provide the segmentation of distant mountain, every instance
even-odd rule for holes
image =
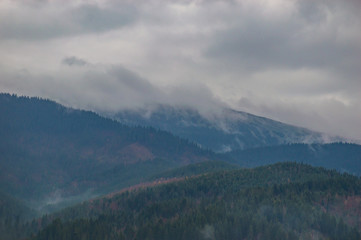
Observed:
[[[194,144],[166,132],[147,127],[130,127],[88,111],[82,111],[64,107],[52,101],[37,98],[19,97],[7,94],[0,94],[0,190],[12,196],[22,199],[34,201],[34,207],[75,202],[98,194],[102,194],[138,183],[150,176],[174,167],[209,160],[216,159],[215,154],[201,149]]]
[[[293,143],[321,143],[340,140],[340,138],[330,137],[318,132],[311,131],[307,129],[286,124],[266,118],[253,115],[248,113],[225,109],[218,113],[205,115],[200,114],[197,110],[191,108],[173,107],[165,105],[160,105],[149,109],[127,110],[119,112],[111,117],[123,123],[129,125],[149,126],[170,132],[176,135],[190,140],[198,144],[204,148],[219,152],[225,152],[233,150],[244,149],[265,146],[269,146]]]
[[[282,163],[258,168],[223,171],[150,187],[137,189],[83,203],[55,214],[43,218],[37,221],[45,226],[32,240],[65,239],[154,239],[158,240],[167,239],[185,240],[192,239],[261,239],[274,240],[283,239],[287,240],[306,239],[360,239],[361,215],[361,208],[359,202],[361,198],[361,180],[353,176],[319,168],[314,168],[304,164]]]
[[[356,175],[361,175],[361,145],[345,143],[332,143],[330,144],[294,144],[268,147],[264,147],[252,149],[232,151],[223,155],[222,158],[228,159],[231,163],[238,164],[243,167],[253,167],[271,164],[279,162],[296,162],[309,164],[315,166],[319,166],[331,169],[335,169],[341,172],[345,172]]]

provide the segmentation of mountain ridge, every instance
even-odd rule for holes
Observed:
[[[162,130],[168,131],[175,135],[191,140],[206,149],[210,149],[216,152],[226,152],[234,150],[266,146],[280,145],[291,143],[320,143],[340,141],[343,138],[330,136],[325,134],[273,120],[265,117],[258,116],[248,113],[226,108],[214,113],[202,114],[197,110],[191,107],[175,107],[168,105],[159,105],[136,110],[129,110],[120,111],[114,114],[108,114],[106,115],[124,124],[144,126],[150,126]]]
[[[243,150],[238,150],[223,154],[226,160],[232,163],[240,165],[242,167],[254,167],[282,162],[293,162],[304,163],[319,167],[324,167],[328,169],[335,169],[341,172],[346,172],[354,175],[361,176],[361,145],[349,143],[331,143],[327,144],[294,144],[274,146],[270,146]]]

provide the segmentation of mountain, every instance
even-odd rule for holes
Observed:
[[[361,198],[361,180],[357,177],[303,164],[289,163],[282,163],[258,168],[222,171],[149,187],[135,189],[106,197],[92,200],[43,218],[39,221],[46,227],[33,237],[32,240],[57,239],[178,239],[268,239],[361,239],[360,231],[361,225],[361,210],[359,202]]]
[[[340,140],[340,138],[332,137],[300,127],[297,127],[247,113],[228,109],[224,109],[217,113],[211,114],[201,114],[195,109],[183,107],[173,107],[165,105],[159,105],[154,108],[134,110],[125,110],[110,116],[124,124],[131,125],[148,126],[167,131],[183,138],[188,139],[198,144],[204,148],[219,152],[225,152],[233,150],[244,149],[265,146],[281,145],[291,143],[320,143]]]
[[[354,144],[297,144],[281,145],[281,136],[317,140],[322,138],[321,134],[251,115],[227,110],[224,114],[206,118],[194,110],[178,109],[165,122],[175,126],[175,130],[193,131],[214,146],[223,141],[227,144],[235,144],[241,136],[248,136],[243,140],[250,148],[217,154],[171,133],[137,123],[123,122],[109,119],[92,112],[65,107],[53,101],[5,94],[0,94],[0,239],[7,239],[122,239],[351,239],[360,239],[360,220],[361,180],[354,176],[303,164],[332,168],[357,175],[361,173],[361,146]],[[287,162],[250,169],[238,169],[284,161],[303,162],[299,164]],[[181,115],[177,121],[177,114],[188,116],[187,121]],[[154,122],[162,123],[164,115]],[[148,119],[155,119],[151,113]],[[44,212],[50,214],[39,217]]]
[[[285,162],[289,161],[309,164],[315,166],[319,166],[331,169],[336,169],[341,172],[346,172],[352,174],[361,176],[361,145],[345,143],[333,143],[329,144],[295,144],[267,147],[234,151],[225,154],[221,157],[227,159],[232,163],[245,167],[253,167],[271,164],[279,162]]]
[[[194,144],[166,132],[147,127],[129,127],[112,120],[101,117],[93,112],[77,110],[62,106],[52,101],[36,98],[22,97],[6,94],[0,94],[0,189],[5,193],[14,197],[32,202],[33,207],[49,207],[63,203],[67,205],[90,197],[109,192],[138,183],[150,176],[174,167],[213,159],[217,158],[212,152],[203,150]]]

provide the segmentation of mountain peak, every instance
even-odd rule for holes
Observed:
[[[151,108],[146,108],[134,110],[127,110],[121,111],[111,116],[113,118],[125,124],[131,125],[150,126],[162,130],[168,131],[176,135],[190,140],[205,148],[218,152],[223,152],[233,150],[293,143],[326,143],[343,140],[340,138],[336,137],[287,124],[281,122],[228,108],[221,108],[217,111],[202,113],[195,108],[184,106],[156,105]]]

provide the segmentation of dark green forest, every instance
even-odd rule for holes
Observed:
[[[5,194],[0,192],[0,239],[18,239],[25,236],[31,232],[22,232],[28,228],[24,228],[24,224],[31,220],[37,216],[36,212],[28,207],[22,202],[9,196]]]
[[[361,189],[361,180],[354,176],[312,167],[308,165],[292,163],[284,163],[253,169],[230,170],[207,174],[157,186],[136,189],[113,196],[90,201],[43,218],[41,222],[51,224],[30,239],[36,240],[45,239],[360,239]],[[344,205],[348,200],[356,204],[349,209]]]
[[[35,205],[40,204],[41,200],[50,196],[55,193],[60,193],[62,198],[69,198],[80,195],[96,195],[103,194],[138,183],[155,174],[175,167],[217,158],[211,151],[202,150],[194,144],[166,132],[144,127],[129,127],[112,120],[104,118],[92,112],[67,108],[52,101],[36,98],[22,97],[6,94],[0,94],[0,150],[1,154],[0,169],[0,189],[5,193],[17,198],[35,201]]]

